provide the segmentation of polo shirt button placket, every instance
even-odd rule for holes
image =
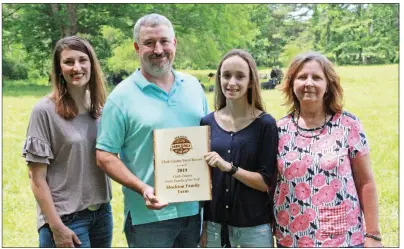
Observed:
[[[169,95],[168,96],[167,101],[169,106],[175,106],[176,104],[175,96],[176,92],[177,89],[175,88],[173,88],[171,92],[167,94]],[[174,82],[172,87],[175,87],[174,84],[175,86],[176,82]]]
[[[174,98],[171,94],[171,96],[168,96],[167,101],[168,101],[168,105],[172,106],[176,105],[175,102]]]

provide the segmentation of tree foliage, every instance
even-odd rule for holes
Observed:
[[[133,27],[138,18],[149,13],[160,13],[172,21],[176,33],[177,43],[176,68],[185,69],[208,69],[215,68],[221,57],[232,48],[241,48],[250,51],[260,67],[286,66],[297,53],[310,50],[316,50],[324,53],[334,62],[341,65],[350,64],[378,64],[399,62],[399,21],[398,4],[243,4],[105,4],[59,3],[13,4],[2,4],[3,38],[3,78],[25,78],[48,74],[50,57],[56,41],[65,36],[77,34],[89,40],[94,47],[106,73],[123,70],[130,71],[139,66],[139,61],[133,48]]]

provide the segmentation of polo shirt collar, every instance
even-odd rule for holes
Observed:
[[[153,85],[155,85],[154,83],[150,83],[144,76],[141,72],[139,67],[135,72],[133,81],[139,86],[139,88],[143,90],[146,87]],[[172,72],[174,76],[174,84],[179,84],[184,82],[184,78],[173,69],[171,69]]]

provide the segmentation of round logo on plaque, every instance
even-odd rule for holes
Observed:
[[[175,137],[175,138],[171,145],[171,151],[179,155],[182,155],[187,153],[192,149],[192,145],[190,141],[188,140],[186,136],[177,136],[179,137]]]

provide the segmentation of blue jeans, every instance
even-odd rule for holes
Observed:
[[[91,211],[87,209],[67,215],[63,215],[61,218],[62,222],[77,235],[82,244],[81,245],[75,244],[76,247],[93,247],[100,248],[111,247],[113,227],[113,220],[111,207],[110,203],[104,203],[97,211]],[[52,248],[56,247],[52,232],[47,223],[39,229],[39,247],[44,248]]]
[[[273,247],[273,241],[272,230],[270,224],[265,224],[252,227],[240,227],[228,226],[230,243],[232,247]],[[221,247],[221,239],[220,235],[221,229],[221,224],[207,221],[207,247]]]
[[[192,216],[184,217],[161,221],[137,225],[132,225],[131,213],[129,213],[126,220],[124,230],[129,248],[139,247],[157,247],[161,248],[176,247],[184,247],[188,248],[193,247],[197,247],[200,239],[201,220],[199,214]]]

